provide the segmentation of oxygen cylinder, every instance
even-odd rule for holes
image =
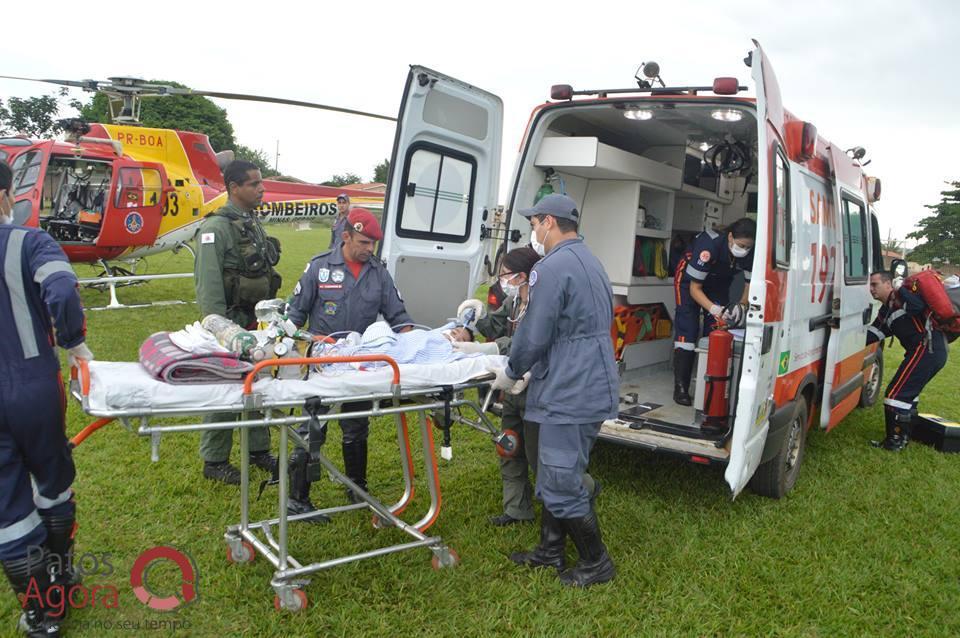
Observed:
[[[266,354],[258,345],[256,336],[225,317],[215,314],[211,314],[204,317],[201,322],[201,326],[216,337],[218,342],[227,349],[248,359],[255,361],[263,360]]]
[[[715,329],[709,334],[706,371],[706,382],[704,396],[704,412],[708,420],[723,420],[729,416],[728,387],[730,379],[730,368],[733,345],[733,337],[730,332],[724,329]]]
[[[552,184],[547,180],[540,188],[537,192],[534,199],[534,205],[536,205],[542,198],[555,192]]]

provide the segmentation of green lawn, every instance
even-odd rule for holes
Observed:
[[[202,480],[197,435],[164,436],[159,464],[149,462],[149,443],[113,423],[76,449],[80,553],[109,554],[114,573],[87,576],[86,584],[115,584],[120,592],[119,609],[85,609],[73,615],[65,628],[70,635],[101,636],[125,630],[104,629],[108,624],[177,621],[190,624],[179,635],[215,636],[372,635],[475,636],[795,635],[955,635],[960,633],[960,455],[945,455],[915,443],[899,456],[870,448],[866,441],[882,433],[882,406],[856,412],[831,434],[812,432],[800,480],[790,496],[778,502],[746,492],[732,503],[720,470],[599,443],[590,470],[605,486],[597,506],[608,546],[619,570],[613,583],[579,592],[562,587],[553,573],[528,571],[511,565],[507,553],[536,543],[537,527],[492,528],[485,520],[500,511],[499,472],[492,446],[477,432],[461,428],[454,431],[454,460],[442,463],[443,513],[431,532],[443,536],[463,560],[457,569],[433,571],[428,550],[411,551],[339,567],[316,576],[307,588],[310,609],[298,614],[275,612],[269,581],[273,570],[262,557],[246,567],[228,564],[222,534],[238,517],[237,489]],[[133,561],[143,550],[158,544],[172,544],[190,553],[199,567],[199,601],[170,615],[148,610],[134,598],[128,580]],[[88,312],[88,342],[99,360],[134,360],[141,341],[154,331],[176,329],[197,317],[194,305]],[[408,538],[395,530],[373,531],[367,514],[345,514],[327,527],[292,525],[293,550],[299,557],[315,560],[351,553]],[[371,488],[390,503],[401,492],[394,428],[376,422],[371,439]],[[327,245],[327,230],[300,232],[285,226],[270,229],[283,239],[283,293],[290,292],[308,257]],[[960,418],[955,383],[960,364],[952,359],[923,395],[922,409]],[[192,297],[192,281],[179,279],[121,290],[123,302]],[[189,255],[153,257],[151,272],[190,270]],[[343,503],[342,491],[326,479],[313,487],[315,503]],[[151,587],[173,589],[179,577],[164,564],[150,574]],[[253,517],[272,516],[276,493],[272,487],[253,507]],[[11,628],[16,610],[9,594],[0,603],[1,631]],[[90,420],[71,400],[68,415],[71,435]],[[903,351],[896,345],[885,353],[889,378]],[[327,452],[339,462],[339,434],[334,427]],[[84,292],[87,306],[104,305],[106,294]],[[415,521],[427,506],[421,502],[407,518]]]

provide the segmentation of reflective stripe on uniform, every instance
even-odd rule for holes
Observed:
[[[33,531],[38,526],[42,524],[41,518],[37,510],[33,510],[28,516],[21,520],[0,529],[0,544],[13,542],[25,537]]]
[[[38,509],[49,509],[66,502],[73,496],[72,489],[69,487],[53,499],[46,498],[39,493],[37,486],[31,475],[31,481],[33,488],[33,499],[35,504]]]
[[[698,281],[702,281],[706,279],[708,273],[702,272],[695,269],[692,264],[687,266],[685,273]]]
[[[25,359],[30,359],[39,356],[38,345],[36,341],[32,317],[27,303],[22,274],[22,250],[23,242],[27,234],[25,230],[14,230],[9,234],[4,265],[4,277],[9,293],[15,326],[18,334]]]
[[[884,404],[896,408],[900,409],[909,410],[913,407],[913,403],[908,403],[900,401],[894,399],[884,398]]]
[[[892,326],[893,322],[906,314],[906,311],[902,309],[897,309],[890,313],[887,318],[886,322],[888,326]]]
[[[45,279],[51,275],[58,272],[63,272],[71,274],[76,278],[76,275],[69,263],[61,261],[50,261],[38,268],[34,276],[34,281],[38,284],[42,284]]]
[[[885,334],[877,328],[873,326],[869,326],[868,331],[876,336],[881,341],[886,338]]]
[[[694,343],[690,342],[685,342],[675,341],[674,344],[675,349],[681,349],[690,351],[694,351],[696,347]]]

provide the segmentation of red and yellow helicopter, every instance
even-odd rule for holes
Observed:
[[[164,251],[188,248],[203,218],[224,204],[227,197],[221,171],[233,158],[233,151],[215,152],[205,134],[139,126],[141,98],[190,95],[275,103],[314,108],[395,121],[393,117],[316,103],[261,96],[197,90],[151,83],[132,77],[113,77],[106,81],[87,80],[79,81],[0,76],[4,79],[36,81],[103,93],[108,97],[113,124],[89,124],[77,119],[65,122],[66,140],[34,140],[23,137],[0,138],[0,157],[13,169],[14,223],[44,229],[59,242],[71,263],[101,263],[107,276],[97,280],[100,285],[148,279],[152,276],[136,276],[108,262],[115,260],[132,261]],[[265,192],[260,212],[267,219],[317,219],[337,215],[335,199],[339,193],[348,192],[353,204],[382,210],[383,194],[286,181],[264,180]]]

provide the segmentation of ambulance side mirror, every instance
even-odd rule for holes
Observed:
[[[902,259],[893,259],[891,263],[891,269],[890,267],[891,276],[895,278],[900,277],[906,277],[908,268],[907,267],[907,262]]]

